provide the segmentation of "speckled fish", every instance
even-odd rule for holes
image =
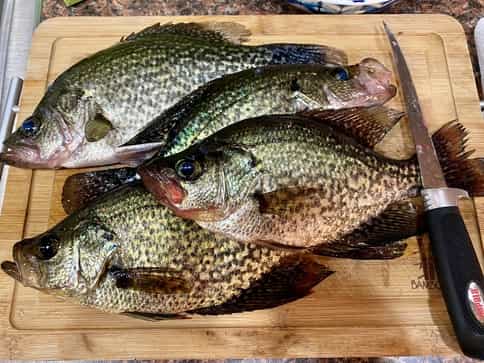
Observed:
[[[112,164],[112,150],[130,139],[150,121],[190,92],[208,81],[229,73],[237,72],[248,68],[272,64],[301,63],[346,64],[346,57],[344,53],[333,48],[316,45],[272,44],[257,46],[240,45],[250,34],[242,25],[231,23],[181,23],[175,24],[155,25],[122,39],[118,44],[97,53],[77,63],[61,74],[48,89],[33,113],[4,143],[5,149],[0,156],[1,161],[20,167],[40,168],[81,167],[87,166]]]
[[[325,114],[317,112],[306,116],[282,115],[267,116],[248,120],[231,126],[178,154],[152,160],[138,169],[145,185],[158,200],[182,217],[195,220],[200,226],[241,241],[258,242],[303,248],[311,248],[318,253],[342,257],[369,258],[398,256],[403,250],[401,240],[417,232],[417,211],[409,199],[416,197],[421,186],[418,165],[415,158],[408,160],[394,160],[383,156],[370,149],[386,132],[382,128],[375,130],[372,123],[366,123],[363,118],[340,118],[345,124],[344,133],[319,120]],[[465,149],[466,132],[460,124],[452,123],[439,130],[433,138],[450,185],[457,186],[479,195],[484,192],[483,162],[479,159],[470,160]]]
[[[26,286],[35,288],[46,293],[69,297],[81,304],[107,311],[147,319],[183,318],[193,314],[211,315],[233,313],[274,307],[298,299],[310,293],[312,287],[332,273],[308,254],[293,253],[232,241],[202,229],[192,222],[176,217],[165,207],[156,202],[150,193],[141,186],[129,186],[110,195],[68,217],[62,222],[43,234],[16,243],[13,248],[14,262],[6,261],[1,264],[3,271]]]
[[[204,85],[153,120],[147,127],[122,147],[118,148],[110,158],[117,162],[137,164],[153,155],[160,149],[162,154],[167,155],[177,152],[227,126],[246,118],[275,113],[291,113],[308,109],[338,109],[359,106],[370,106],[383,103],[395,95],[395,88],[391,83],[391,73],[378,61],[368,58],[353,66],[329,68],[321,65],[283,65],[262,67],[228,75]],[[85,184],[93,196],[101,194],[110,188],[131,180],[136,171],[124,168],[110,171],[93,172],[81,176],[78,185]],[[110,155],[107,150],[104,155]]]

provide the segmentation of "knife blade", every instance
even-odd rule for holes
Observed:
[[[424,200],[426,222],[440,284],[448,312],[458,341],[463,353],[473,358],[484,359],[484,277],[469,235],[458,207],[459,198],[468,198],[467,192],[460,189],[447,187],[446,181],[431,138],[428,131],[415,87],[406,61],[398,41],[388,25],[384,22],[384,27],[391,46],[393,58],[399,78],[404,101],[406,107],[410,131],[415,144],[423,188],[421,192]]]

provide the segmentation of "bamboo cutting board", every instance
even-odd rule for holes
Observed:
[[[103,313],[76,305],[22,286],[0,272],[0,358],[13,359],[218,358],[259,357],[320,357],[406,355],[447,355],[459,352],[440,293],[426,239],[412,238],[405,256],[393,261],[355,261],[327,259],[326,263],[337,272],[314,289],[314,293],[302,300],[274,309],[248,313],[153,323]],[[156,22],[203,21],[235,21],[245,25],[252,31],[250,44],[290,42],[327,44],[345,49],[353,63],[371,55],[391,67],[391,53],[381,27],[382,16],[292,16],[199,17],[63,18],[49,20],[40,25],[34,36],[28,72],[23,92],[20,121],[29,115],[52,80],[74,62],[114,43],[121,37]],[[458,119],[470,130],[470,143],[479,156],[484,156],[484,129],[465,38],[461,27],[453,18],[437,15],[384,16],[393,30],[400,33],[399,39],[406,55],[432,132],[449,120]],[[0,260],[11,259],[11,246],[16,241],[44,231],[64,216],[60,204],[61,185],[70,171],[32,171],[10,168],[4,205],[0,218]],[[401,123],[379,147],[396,156],[408,154],[412,148],[405,122]],[[479,229],[475,221],[471,202],[466,204],[467,223],[480,258],[482,254]],[[484,199],[474,200],[481,226],[484,221]],[[389,105],[402,109],[401,99],[397,96]]]

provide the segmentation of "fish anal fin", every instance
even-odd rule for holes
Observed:
[[[404,113],[384,106],[374,106],[370,107],[357,107],[340,110],[316,110],[300,112],[299,114],[325,124],[329,125],[354,138],[366,146],[371,148],[381,141],[385,136],[404,115]]]
[[[403,240],[423,232],[424,228],[423,216],[423,208],[420,200],[416,199],[410,199],[391,204],[379,215],[362,224],[352,232],[342,236],[339,240],[319,245],[311,248],[312,253],[320,255],[346,258],[375,259],[387,259],[399,257],[404,253],[406,245]]]
[[[134,33],[122,38],[121,42],[133,41],[152,36],[167,34],[192,37],[209,41],[225,41],[237,44],[247,41],[251,33],[246,27],[238,23],[232,22],[207,22],[193,23],[170,23],[162,24],[158,23],[148,27],[138,32]]]
[[[369,246],[359,247],[347,246],[336,243],[332,244],[332,243],[316,247],[311,251],[318,255],[342,258],[366,260],[381,260],[398,258],[402,256],[406,250],[407,244],[405,241],[396,241],[380,246]]]
[[[177,319],[175,320],[186,319],[190,319],[190,317],[180,314],[168,314],[154,313],[132,312],[124,312],[120,314],[123,315],[133,318],[153,322],[165,320],[170,320]]]
[[[189,292],[193,286],[193,282],[183,277],[181,272],[169,269],[150,267],[129,268],[127,269],[119,268],[114,266],[109,269],[109,273],[116,280],[116,287],[123,289],[129,289],[138,290],[150,293],[164,293],[169,294]]]
[[[220,305],[192,310],[187,313],[206,315],[212,315],[227,314],[251,311],[261,309],[273,308],[289,302],[294,301],[309,294],[312,288],[328,277],[333,273],[325,266],[320,264],[315,257],[305,253],[294,253],[284,258],[281,263],[265,274],[238,295]]]

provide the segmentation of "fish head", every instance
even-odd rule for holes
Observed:
[[[64,93],[55,92],[55,94],[47,93],[37,107],[31,116],[25,119],[15,132],[10,135],[4,142],[3,151],[0,155],[0,160],[7,164],[19,167],[36,169],[43,168],[59,168],[72,154],[82,141],[82,134],[79,130],[86,117],[86,101],[76,92],[65,91]]]
[[[392,72],[376,59],[370,58],[366,58],[359,63],[355,71],[355,78],[362,87],[371,95],[382,97],[381,100],[386,101],[386,97],[393,97],[396,92],[396,87],[391,84],[392,78]]]
[[[1,264],[2,270],[10,276],[21,283],[25,286],[35,288],[41,290],[56,290],[63,291],[70,290],[75,287],[75,272],[72,267],[72,246],[66,246],[61,236],[54,232],[50,231],[33,238],[28,238],[16,243],[13,248],[12,254],[14,261],[6,261]]]
[[[363,59],[359,64],[347,66],[343,66],[322,70],[317,82],[315,82],[313,76],[301,82],[301,92],[305,94],[310,99],[316,101],[316,106],[309,104],[310,108],[316,108],[318,103],[325,105],[329,108],[334,109],[354,107],[366,107],[383,104],[396,95],[396,87],[391,84],[391,72],[382,64],[376,60],[371,58]]]
[[[192,147],[181,153],[162,158],[157,157],[139,167],[138,172],[141,177],[146,188],[154,195],[157,200],[169,208],[180,217],[207,222],[216,221],[224,219],[230,214],[243,202],[248,192],[254,184],[251,173],[254,167],[252,158],[237,147],[223,146],[211,144],[207,141],[198,146]]]
[[[105,270],[106,263],[114,250],[113,237],[111,233],[106,231],[94,224],[83,223],[73,228],[62,223],[51,230],[32,238],[28,238],[14,244],[12,253],[13,261],[3,261],[1,267],[4,272],[27,287],[31,287],[50,294],[65,296],[75,296],[83,294],[93,287]]]

